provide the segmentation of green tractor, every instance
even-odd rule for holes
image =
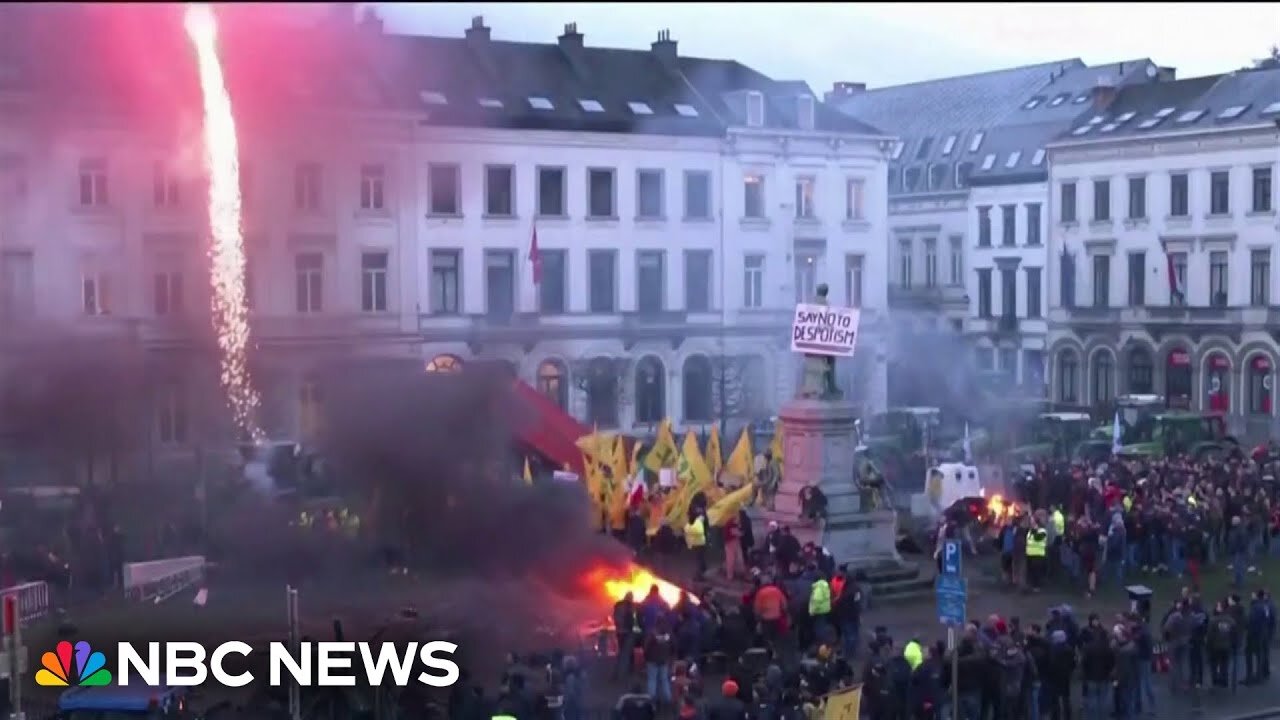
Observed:
[[[1117,397],[1115,403],[1122,425],[1131,427],[1147,421],[1150,417],[1158,413],[1164,412],[1167,406],[1165,398],[1159,395],[1124,395]],[[1115,419],[1108,419],[1108,422],[1095,428],[1092,433],[1092,438],[1096,440],[1112,440],[1114,429],[1113,424]]]
[[[1120,457],[1163,457],[1185,453],[1197,460],[1223,457],[1239,446],[1236,439],[1228,435],[1223,418],[1219,414],[1172,411],[1148,416],[1122,428]]]
[[[1081,412],[1053,412],[1040,414],[1032,420],[1023,436],[1023,443],[1010,449],[1009,454],[1010,460],[1016,464],[1030,464],[1045,460],[1065,460],[1074,458],[1074,452],[1078,446],[1089,438],[1093,425],[1091,416]]]

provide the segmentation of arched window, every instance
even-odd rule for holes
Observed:
[[[589,362],[585,386],[587,397],[587,424],[608,428],[618,426],[618,390],[620,379],[617,375],[616,363],[609,358],[597,357]]]
[[[1091,382],[1093,392],[1092,405],[1101,406],[1110,404],[1115,399],[1114,384],[1114,361],[1109,351],[1101,350],[1094,354]]]
[[[457,356],[444,354],[436,356],[429,361],[426,366],[426,372],[432,372],[450,373],[460,371],[462,367],[462,361]]]
[[[1079,369],[1079,362],[1076,353],[1071,350],[1064,350],[1059,352],[1058,361],[1058,400],[1067,403],[1078,403]]]
[[[1144,348],[1138,347],[1131,350],[1128,355],[1128,394],[1153,394],[1154,390],[1153,373],[1153,365],[1150,352]]]
[[[1269,357],[1260,354],[1252,357],[1248,365],[1247,388],[1248,408],[1250,414],[1268,416],[1272,415],[1273,399],[1273,378],[1274,370]]]
[[[1190,353],[1186,350],[1180,348],[1170,351],[1166,359],[1165,386],[1165,392],[1166,402],[1172,407],[1190,408],[1192,381],[1192,365]]]
[[[660,422],[666,416],[665,399],[665,369],[661,361],[656,356],[645,356],[636,365],[634,394],[635,402],[635,423],[652,424]]]
[[[564,365],[559,360],[544,360],[538,367],[536,381],[538,390],[563,410],[568,410],[568,391],[567,372]]]
[[[701,355],[693,355],[685,361],[683,371],[683,413],[685,422],[707,422],[713,420],[712,399],[712,367],[709,359]]]
[[[1221,352],[1211,352],[1205,360],[1204,379],[1202,387],[1204,408],[1212,411],[1224,413],[1230,411],[1231,380],[1231,362],[1227,355]]]

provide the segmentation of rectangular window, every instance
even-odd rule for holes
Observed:
[[[1146,215],[1146,181],[1145,177],[1132,177],[1128,179],[1128,219],[1144,219]]]
[[[924,238],[925,264],[925,287],[930,288],[936,287],[938,283],[938,270],[937,243],[936,238]]]
[[[78,196],[80,207],[105,207],[109,204],[107,162],[103,159],[86,159],[79,162],[78,177]]]
[[[1098,222],[1103,222],[1111,220],[1110,207],[1110,181],[1105,179],[1100,180],[1095,180],[1093,184],[1094,195],[1093,200],[1093,221]]]
[[[539,309],[544,314],[561,314],[567,311],[567,254],[565,250],[557,249],[547,250],[539,249],[539,259],[541,266],[541,275],[538,287],[539,297]]]
[[[1016,312],[1017,282],[1015,269],[1006,267],[1000,269],[1002,310],[1002,317],[1007,318],[1016,318]]]
[[[511,318],[515,309],[515,253],[510,250],[485,250],[485,271],[486,313],[490,318],[501,319]]]
[[[1001,347],[998,351],[999,365],[999,369],[1004,376],[1011,382],[1016,381],[1017,371],[1017,357],[1018,351],[1014,348]]]
[[[685,181],[684,204],[684,218],[690,220],[705,220],[711,218],[711,176],[709,172],[703,171],[686,171],[684,175]]]
[[[809,176],[804,176],[796,178],[795,193],[795,218],[800,219],[813,219],[816,214],[815,205],[816,179]]]
[[[1063,182],[1060,188],[1060,221],[1063,223],[1073,223],[1077,221],[1077,187],[1075,182]]]
[[[1076,286],[1075,255],[1063,253],[1060,260],[1060,300],[1063,308],[1074,308],[1076,303]]]
[[[1170,217],[1185,217],[1189,215],[1189,176],[1185,173],[1177,173],[1170,176]]]
[[[363,312],[370,313],[388,311],[389,252],[381,251],[369,251],[361,253],[361,308]]]
[[[615,202],[615,171],[611,169],[593,168],[587,170],[587,185],[588,189],[587,208],[587,217],[595,219],[608,219],[616,217]]]
[[[818,272],[819,257],[811,252],[801,252],[796,255],[794,282],[796,304],[810,302],[816,292]]]
[[[540,217],[564,217],[567,213],[565,198],[566,170],[562,167],[539,167],[537,171],[538,183],[538,201],[537,212]]]
[[[485,214],[490,217],[510,217],[515,215],[514,197],[515,189],[515,170],[513,166],[485,166]]]
[[[183,307],[183,280],[181,272],[170,270],[157,272],[154,276],[153,297],[153,309],[157,317],[163,317],[181,314]]]
[[[1110,255],[1096,255],[1092,257],[1093,273],[1093,306],[1097,308],[1105,308],[1110,307]]]
[[[950,266],[950,286],[963,286],[963,236],[954,235],[949,238]]]
[[[846,182],[846,220],[853,221],[860,221],[865,219],[865,211],[864,207],[865,197],[865,181],[859,178],[848,178]]]
[[[708,312],[711,308],[711,297],[713,284],[712,269],[712,253],[708,250],[690,250],[685,252],[685,309],[689,312]]]
[[[162,163],[157,163],[154,168],[153,175],[153,204],[156,209],[175,209],[180,207],[180,186],[177,176]]]
[[[35,309],[34,270],[34,252],[27,250],[0,252],[0,317],[9,318],[26,318],[31,316]]]
[[[166,383],[164,387],[158,392],[156,412],[157,428],[157,439],[161,444],[170,446],[186,444],[188,437],[188,423],[185,396],[180,385],[176,383]]]
[[[1174,306],[1185,306],[1187,303],[1186,291],[1187,285],[1187,264],[1188,262],[1187,253],[1183,252],[1169,253],[1172,261],[1175,283],[1178,290],[1171,293],[1170,304]]]
[[[845,267],[846,295],[846,306],[854,308],[862,307],[863,298],[863,285],[864,257],[859,254],[846,254]]]
[[[978,316],[984,319],[988,319],[992,317],[992,272],[991,268],[978,268],[976,271],[978,283]]]
[[[747,125],[750,127],[761,127],[764,123],[764,117],[765,107],[763,93],[752,90],[746,93],[747,119]]]
[[[612,250],[588,250],[589,274],[589,311],[593,313],[611,313],[616,312],[616,252]]]
[[[744,259],[744,280],[743,284],[744,290],[743,304],[744,308],[757,309],[763,307],[763,288],[765,255],[746,255]]]
[[[1026,318],[1040,318],[1042,314],[1041,295],[1041,267],[1029,267],[1025,269],[1026,291]]]
[[[663,171],[659,169],[643,169],[637,171],[637,217],[641,219],[660,219],[665,216],[664,199],[664,180]]]
[[[386,177],[385,168],[381,165],[370,164],[362,166],[361,171],[360,198],[360,210],[378,212],[386,209],[386,200],[385,196],[386,184]]]
[[[990,212],[991,208],[987,206],[980,206],[977,208],[978,216],[978,247],[990,247],[992,242],[991,231],[992,233]]]
[[[1264,307],[1269,305],[1270,287],[1270,263],[1271,249],[1257,249],[1251,251],[1250,305],[1257,307]]]
[[[663,251],[638,251],[636,256],[637,270],[636,282],[637,286],[637,310],[641,313],[659,313],[665,309],[665,255]]]
[[[430,164],[428,170],[428,188],[429,202],[428,211],[430,215],[445,216],[456,216],[461,214],[460,199],[460,170],[458,165],[450,164]]]
[[[1272,169],[1267,167],[1252,169],[1252,211],[1256,213],[1266,213],[1271,212],[1273,207],[1272,194]]]
[[[1225,171],[1213,171],[1210,176],[1210,215],[1225,215],[1230,213],[1230,196],[1229,173]]]
[[[899,285],[904,289],[908,289],[912,287],[913,274],[912,259],[914,249],[912,240],[908,238],[899,239]]]
[[[1214,307],[1226,307],[1228,303],[1229,289],[1228,280],[1229,276],[1228,253],[1223,251],[1215,251],[1210,253],[1210,304]]]
[[[1042,242],[1041,237],[1041,204],[1037,203],[1027,203],[1025,207],[1026,226],[1025,230],[1026,234],[1026,246],[1040,246]]]
[[[744,204],[743,217],[750,219],[765,219],[764,177],[757,174],[749,174],[744,177]]]
[[[1002,246],[1011,247],[1016,245],[1016,205],[1001,205],[1002,221]]]
[[[295,289],[296,299],[295,308],[298,313],[317,313],[323,310],[323,255],[318,252],[300,252],[295,257]]]
[[[307,212],[315,212],[320,210],[322,194],[322,167],[317,163],[307,162],[298,164],[294,172],[294,203],[296,211]]]
[[[452,315],[461,313],[461,270],[460,266],[461,252],[456,250],[430,250],[431,294],[430,311],[435,314]]]
[[[82,308],[85,315],[92,316],[106,316],[112,313],[111,283],[108,274],[104,272],[89,272],[82,277]]]
[[[1145,252],[1139,251],[1128,253],[1128,306],[1133,307],[1143,307],[1145,303],[1145,279],[1146,273]]]

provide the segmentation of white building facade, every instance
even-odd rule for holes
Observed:
[[[580,420],[603,427],[645,429],[668,415],[684,426],[770,416],[794,391],[800,365],[788,346],[793,306],[827,283],[832,304],[863,307],[863,346],[873,349],[885,318],[886,137],[828,111],[806,89],[756,76],[742,87],[710,88],[697,77],[679,77],[713,61],[679,59],[668,37],[649,51],[597,50],[670,72],[694,88],[687,103],[642,98],[604,106],[586,86],[573,95],[544,98],[525,88],[437,89],[429,78],[411,90],[418,107],[313,109],[305,115],[266,114],[241,124],[244,224],[253,342],[251,369],[263,396],[262,423],[275,436],[312,433],[325,394],[318,373],[333,357],[364,357],[418,364],[430,371],[448,371],[475,360],[501,360]],[[54,110],[40,93],[13,94],[0,122],[0,294],[7,327],[84,333],[138,346],[155,365],[156,409],[150,443],[178,452],[229,434],[210,333],[205,184],[198,136],[189,130],[158,133],[129,117]],[[869,408],[884,407],[884,361],[865,351],[843,369],[846,391]],[[542,129],[438,119],[441,106],[465,106],[473,112],[519,108],[518,122],[543,124]],[[490,41],[486,28],[465,40],[396,39],[437,45],[491,43],[497,58],[516,45]],[[595,52],[569,27],[559,43],[566,55]],[[596,112],[631,123],[627,130],[590,129]],[[572,113],[569,130],[538,118],[547,102],[547,115]],[[679,124],[696,120],[720,129],[685,132]]]
[[[1053,197],[1049,253],[1051,386],[1054,399],[1103,406],[1120,393],[1152,393],[1165,396],[1172,405],[1227,413],[1239,427],[1256,434],[1268,431],[1275,415],[1274,374],[1280,360],[1274,303],[1278,280],[1272,270],[1277,237],[1275,176],[1280,152],[1275,118],[1280,117],[1280,98],[1259,96],[1257,82],[1276,72],[1259,70],[1123,92],[1102,121],[1050,147]],[[1115,137],[1101,131],[1127,112],[1133,112]]]

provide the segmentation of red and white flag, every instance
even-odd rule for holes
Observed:
[[[533,226],[530,248],[528,257],[532,266],[532,277],[535,285],[540,284],[542,275],[542,268],[535,223]]]

